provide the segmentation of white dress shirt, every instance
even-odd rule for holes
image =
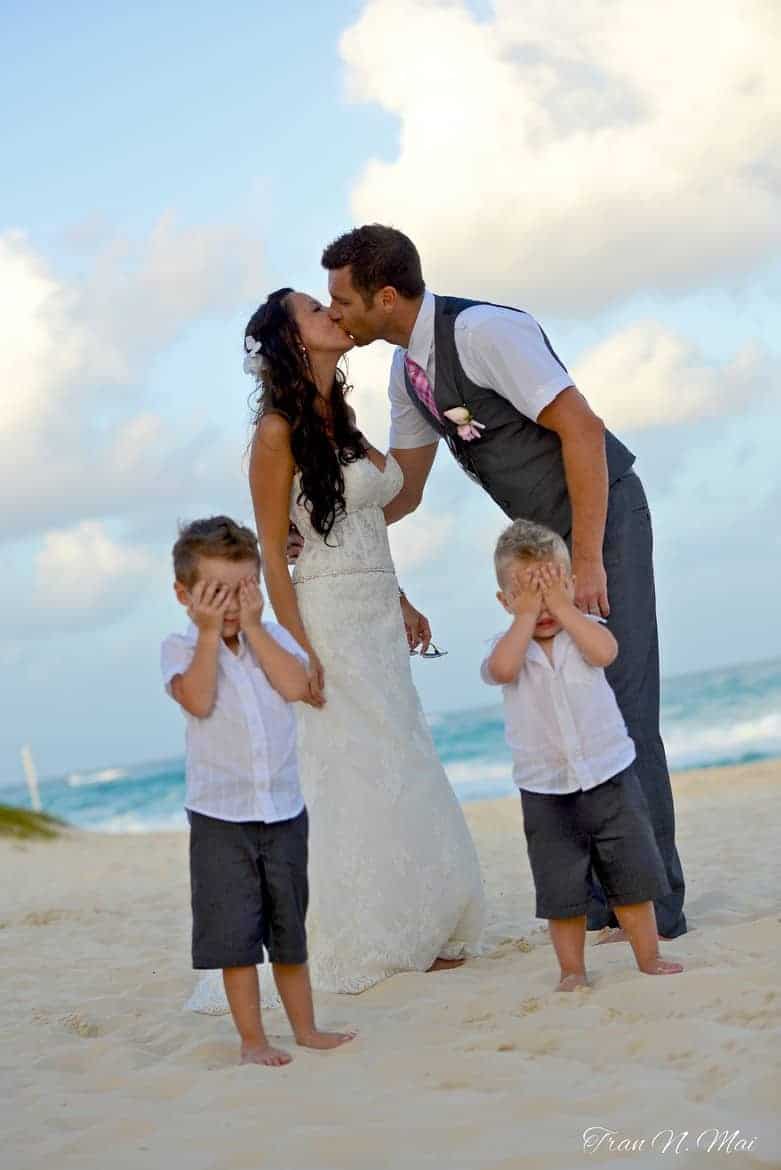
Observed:
[[[221,820],[236,822],[259,821],[271,823],[296,817],[305,807],[298,775],[296,722],[293,707],[273,687],[256,661],[244,635],[239,633],[239,653],[233,654],[220,639],[216,697],[212,713],[201,719],[182,709],[186,722],[186,808]],[[170,695],[173,676],[184,673],[192,660],[197,642],[197,629],[192,623],[184,635],[170,635],[161,645],[161,665],[164,685]],[[306,663],[309,659],[287,630],[274,623],[264,623],[264,629],[284,648]]]
[[[603,669],[590,665],[582,655],[569,633],[562,629],[553,640],[553,663],[536,641],[530,641],[522,668],[515,682],[503,686],[506,740],[513,753],[513,777],[517,787],[533,792],[549,794],[566,794],[593,788],[627,768],[635,758],[635,748]],[[489,673],[487,656],[482,665],[481,678],[490,685],[498,685]]]
[[[524,416],[534,421],[562,390],[574,385],[573,379],[552,353],[536,320],[528,313],[486,305],[478,305],[463,310],[455,319],[455,341],[457,353],[467,377],[477,385],[490,388],[510,402]],[[432,387],[436,392],[436,361],[434,335],[435,297],[427,290],[411,335],[408,351],[398,347],[393,354],[389,388],[391,407],[390,447],[398,449],[416,448],[437,442],[440,436],[411,401],[405,386],[404,359],[406,354],[426,372]]]

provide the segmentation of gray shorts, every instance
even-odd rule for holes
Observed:
[[[307,860],[308,852],[308,818],[306,808],[297,817],[279,822],[227,822],[190,810],[190,865],[192,916],[192,960],[195,970],[250,966],[263,962],[265,948],[272,963],[301,964],[307,961],[305,919],[308,902]]]
[[[521,795],[528,854],[535,885],[537,917],[552,919],[576,917],[585,914],[590,901],[589,869],[592,865],[600,881],[610,907],[635,904],[655,899],[669,892],[669,885],[661,856],[652,831],[646,801],[634,768],[630,767],[592,789],[561,795],[522,791]]]

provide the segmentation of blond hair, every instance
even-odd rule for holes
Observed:
[[[536,560],[541,561],[558,560],[570,569],[570,555],[565,541],[556,532],[544,525],[524,519],[517,519],[500,534],[494,551],[494,562],[497,579],[501,586],[504,569],[512,562]]]

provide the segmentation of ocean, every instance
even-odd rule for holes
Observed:
[[[671,770],[751,762],[781,756],[781,659],[668,678],[663,685],[662,724]],[[182,757],[71,773],[40,780],[40,794],[44,810],[84,829],[115,833],[183,829],[184,765]],[[454,789],[462,802],[499,796],[512,792],[509,753],[504,743],[501,707],[496,705],[430,716],[435,743]],[[1,802],[30,806],[25,784],[0,788]]]

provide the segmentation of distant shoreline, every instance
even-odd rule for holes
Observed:
[[[740,764],[710,765],[670,772],[675,793],[693,794],[699,786],[705,794],[709,787],[726,779],[731,780],[736,784],[738,792],[741,780],[773,782],[781,783],[781,755]],[[3,832],[2,821],[3,810],[12,810],[29,818],[40,817],[53,826],[54,831],[23,834],[18,835],[27,839],[48,837],[53,840],[64,831],[70,834],[83,834],[92,837],[142,837],[146,835],[160,837],[167,835],[179,836],[187,833],[187,826],[111,831],[105,829],[84,827],[46,814],[34,814],[28,809],[18,806],[8,806],[0,803],[0,841],[14,836]],[[466,798],[461,802],[474,810],[482,806],[491,807],[509,803],[515,806],[517,799],[514,790],[509,793],[470,798]]]

